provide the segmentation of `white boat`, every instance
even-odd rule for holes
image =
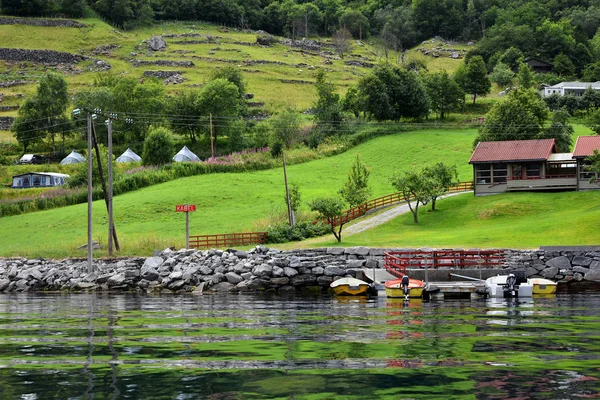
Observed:
[[[370,287],[369,283],[363,281],[355,278],[347,277],[336,280],[329,285],[333,290],[336,295],[349,296],[362,295],[366,295],[369,288]]]
[[[551,280],[543,278],[528,278],[527,282],[533,286],[533,294],[552,294],[556,293],[557,283]]]
[[[531,297],[533,293],[533,284],[526,282],[517,283],[517,278],[512,274],[507,275],[500,275],[491,277],[485,280],[485,284],[487,295],[492,298],[519,297]]]

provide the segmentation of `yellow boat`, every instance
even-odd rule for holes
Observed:
[[[557,283],[548,279],[540,278],[529,278],[528,281],[533,287],[533,294],[552,294],[556,293],[557,287]]]
[[[396,298],[404,298],[405,296],[404,290],[401,286],[402,279],[397,279],[395,280],[387,281],[385,284],[385,289],[387,297]],[[408,288],[408,297],[413,298],[422,298],[424,287],[424,282],[420,280],[410,278]]]
[[[354,278],[347,277],[339,279],[331,283],[330,286],[333,290],[336,295],[345,296],[352,296],[365,295],[370,286],[367,282]]]

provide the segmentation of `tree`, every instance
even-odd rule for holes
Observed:
[[[366,39],[369,35],[369,28],[370,26],[369,21],[359,10],[348,8],[343,13],[340,18],[340,22],[343,27],[349,30],[354,37],[362,41],[364,36]]]
[[[352,44],[351,46],[352,35],[347,29],[344,28],[337,30],[334,34],[332,38],[334,47],[342,60],[344,55],[351,50]]]
[[[212,134],[215,144],[219,135],[227,132],[232,121],[239,116],[243,106],[239,93],[238,87],[226,79],[220,78],[208,82],[201,90],[198,99],[198,108],[203,116],[202,122],[206,127],[212,114],[213,130]]]
[[[365,203],[368,199],[371,193],[368,180],[370,173],[366,166],[361,162],[358,153],[348,173],[347,179],[343,187],[338,192],[351,208]]]
[[[172,155],[174,151],[174,146],[169,132],[166,128],[160,127],[151,129],[144,143],[142,158],[143,165],[156,165],[158,166],[170,163],[172,160]]]
[[[589,115],[586,121],[586,126],[588,126],[596,135],[600,135],[600,109],[597,109]]]
[[[201,122],[202,111],[199,100],[200,96],[199,91],[193,90],[184,91],[174,96],[170,97],[167,103],[167,119],[169,122],[171,130],[175,133],[187,136],[192,143],[196,142],[198,137],[205,129],[206,125]]]
[[[425,205],[430,201],[432,196],[430,191],[431,183],[428,178],[429,177],[424,176],[423,172],[409,171],[391,177],[390,182],[395,189],[402,194],[403,199],[405,200],[413,216],[414,223],[418,223],[418,209],[420,204]]]
[[[355,105],[360,104],[365,115],[365,118],[373,118],[379,121],[382,121],[392,119],[393,111],[387,91],[386,85],[374,74],[370,74],[360,78],[358,85],[358,100]]]
[[[426,182],[430,182],[431,186],[429,190],[431,206],[431,211],[435,211],[436,200],[445,193],[448,192],[449,188],[458,185],[458,172],[456,166],[448,166],[441,162],[429,167],[425,167],[423,170],[423,174]]]
[[[425,82],[431,105],[431,109],[439,115],[440,119],[444,119],[447,113],[460,109],[464,102],[464,92],[456,82],[450,77],[446,71],[426,75]]]
[[[325,131],[337,129],[343,122],[343,118],[342,107],[340,103],[340,96],[336,93],[334,85],[326,79],[326,73],[322,68],[317,71],[316,88],[318,97],[316,102],[313,106],[315,121],[320,128]]]
[[[291,182],[289,186],[289,196],[290,208],[294,214],[295,213],[297,212],[301,203],[301,194],[300,189],[298,183],[294,182]]]
[[[495,67],[491,75],[491,81],[497,83],[499,86],[504,88],[512,86],[513,80],[515,75],[508,65],[502,62],[498,62]]]
[[[66,114],[66,110],[69,103],[69,96],[67,90],[67,83],[63,76],[57,73],[49,72],[41,78],[35,95],[23,104],[23,108],[18,111],[18,114],[12,129],[18,141],[26,148],[30,144],[43,139],[42,135],[47,135],[51,140],[53,149],[56,150],[55,145],[55,138],[56,134],[61,134],[63,141],[63,150],[65,136],[70,134],[72,126],[70,121]]]
[[[583,74],[583,80],[587,82],[595,82],[600,81],[600,61],[587,65],[584,69]]]
[[[555,57],[553,63],[554,66],[553,71],[560,76],[567,77],[575,76],[576,70],[575,66],[568,56],[563,53],[561,53]]]
[[[595,183],[600,183],[600,153],[598,149],[593,149],[593,154],[585,159],[585,160],[589,165],[586,166],[586,170],[594,173],[594,175],[590,177],[589,182],[590,184]]]
[[[245,98],[246,92],[246,85],[242,74],[240,69],[230,65],[228,65],[215,71],[212,76],[211,80],[221,79],[225,79],[230,82],[234,84],[238,89],[238,93],[240,98]]]
[[[475,104],[477,95],[484,96],[490,93],[491,89],[491,82],[487,75],[487,70],[484,62],[482,56],[474,56],[469,59],[467,63],[460,66],[455,73],[455,78],[460,87],[464,90],[464,92],[473,96],[473,104]]]
[[[334,236],[338,242],[341,242],[342,234],[342,229],[345,222],[343,218],[344,204],[341,199],[332,197],[320,197],[309,203],[310,210],[318,213],[318,218],[325,221],[329,225],[330,231]],[[336,223],[337,225],[337,232],[336,229]]]
[[[532,88],[534,84],[534,77],[533,72],[529,65],[523,62],[521,62],[519,66],[518,73],[517,81],[520,88],[527,89]]]
[[[524,57],[523,53],[520,49],[511,46],[503,53],[498,60],[498,62],[505,64],[510,68],[511,67],[518,64],[522,61]]]
[[[405,48],[413,44],[417,35],[413,17],[413,10],[409,7],[393,7],[390,3],[387,7],[377,10],[374,17],[378,22],[381,27],[380,34],[386,46],[386,58],[387,56],[387,47],[396,51],[403,52]]]
[[[351,112],[357,119],[360,115],[360,113],[363,109],[361,102],[361,100],[357,86],[351,86],[346,93],[342,100],[342,110],[344,111]]]
[[[542,135],[543,138],[554,138],[558,153],[567,153],[571,151],[572,141],[572,136],[574,133],[574,127],[568,123],[569,114],[565,109],[560,109],[553,113],[550,126],[546,128]]]
[[[271,129],[273,136],[270,144],[272,148],[274,143],[282,143],[286,148],[290,148],[295,143],[299,140],[301,129],[301,122],[298,113],[292,109],[285,109],[269,119]]]
[[[548,59],[552,59],[561,53],[569,54],[575,49],[576,43],[572,35],[573,33],[571,22],[564,19],[557,22],[546,19],[536,29],[537,48],[542,58]]]
[[[510,92],[508,96],[495,104],[486,115],[484,124],[480,129],[479,134],[475,142],[484,141],[519,140],[537,138],[541,133],[548,115],[548,110],[544,102],[539,95],[534,89],[527,89],[519,88]]]

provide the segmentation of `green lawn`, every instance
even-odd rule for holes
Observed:
[[[191,215],[191,234],[214,234],[264,229],[271,216],[283,214],[285,205],[282,168],[248,173],[213,174],[186,178],[147,188],[116,197],[114,203],[116,228],[123,242],[122,254],[150,254],[152,250],[173,245],[180,247],[184,245],[185,214],[174,212],[175,205],[187,202],[197,205],[198,211]],[[468,162],[476,130],[428,130],[380,137],[337,156],[288,167],[288,179],[299,184],[302,193],[303,209],[307,210],[307,202],[320,195],[335,195],[344,182],[354,157],[358,154],[371,171],[372,198],[395,191],[387,180],[393,173],[440,161],[458,166],[461,180],[470,180],[472,175]],[[75,248],[87,241],[87,205],[79,205],[0,219],[0,256],[17,255],[57,257],[76,254]],[[94,202],[94,239],[106,243],[106,214],[103,202]]]
[[[511,193],[490,196],[474,197],[472,193],[463,194],[440,200],[436,205],[436,211],[431,213],[429,205],[419,208],[419,224],[414,224],[412,214],[409,212],[373,229],[353,235],[342,237],[342,243],[337,243],[332,235],[299,243],[287,243],[280,248],[342,246],[462,248],[511,248],[528,249],[546,245],[600,245],[600,231],[597,226],[600,221],[600,191],[583,192]]]

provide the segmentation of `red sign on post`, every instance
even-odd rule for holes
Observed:
[[[183,205],[176,205],[176,212],[195,212],[196,210],[196,205],[192,204],[188,205],[189,204],[185,204]]]

